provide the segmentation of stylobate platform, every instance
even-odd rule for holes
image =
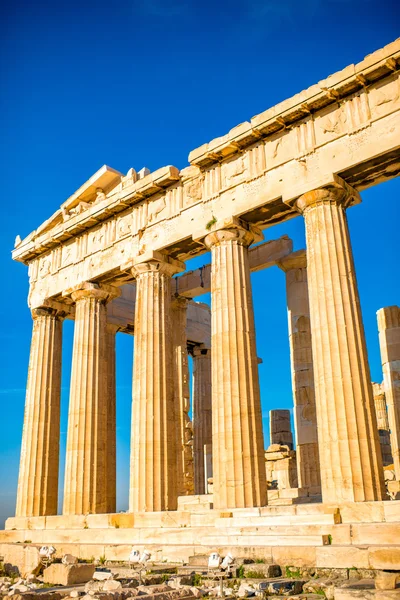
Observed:
[[[305,504],[286,506],[268,506],[259,508],[216,510],[211,508],[210,496],[189,496],[179,498],[178,511],[89,515],[11,518],[7,520],[5,530],[0,532],[0,553],[5,557],[13,544],[53,544],[57,551],[57,556],[69,552],[83,559],[105,556],[107,560],[127,560],[132,548],[149,549],[155,561],[187,561],[190,556],[217,550],[222,556],[228,552],[237,557],[258,558],[284,565],[307,566],[334,568],[400,569],[400,501],[329,504]]]

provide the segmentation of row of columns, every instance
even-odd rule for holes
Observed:
[[[144,319],[136,319],[135,345],[147,349],[147,353],[135,352],[134,389],[137,395],[133,402],[132,438],[136,443],[132,450],[132,469],[147,467],[137,480],[147,482],[145,486],[131,486],[130,507],[140,506],[140,510],[167,510],[171,490],[158,485],[163,480],[165,464],[173,476],[179,473],[181,487],[174,488],[175,506],[177,495],[195,492],[185,487],[184,476],[193,481],[193,466],[192,451],[185,443],[185,430],[188,423],[189,395],[186,325],[187,299],[176,299],[173,304],[174,335],[167,316],[170,303],[167,293],[170,278],[155,282],[150,280],[168,269],[150,261],[147,266],[135,267],[135,273],[149,274],[145,277],[137,277],[139,282],[138,307],[147,312]],[[87,283],[70,295],[75,307],[75,319],[64,486],[63,515],[116,512],[116,409],[115,348],[117,326],[106,322],[106,304],[119,294],[118,289],[110,286]],[[32,312],[33,324],[16,512],[17,516],[57,514],[60,422],[60,398],[63,313],[53,308],[43,307]],[[194,382],[196,410],[200,411],[200,394],[204,398],[206,422],[211,411],[211,367],[210,350],[193,346]],[[201,461],[204,454],[204,443],[210,443],[211,428],[198,428],[196,459]],[[160,369],[156,379],[160,388],[154,388],[154,368]],[[197,493],[204,491],[199,482]],[[169,454],[166,462],[164,454],[167,448]],[[153,486],[149,473],[153,473]],[[142,430],[135,429],[141,423]]]
[[[323,502],[381,500],[384,494],[383,472],[362,319],[345,209],[354,190],[337,183],[302,195],[295,204],[305,219],[307,247],[307,275],[304,254],[293,255],[279,265],[286,272],[289,312],[289,329],[297,430],[300,486],[322,486]],[[205,411],[205,424],[212,413],[212,428],[214,504],[216,508],[261,506],[267,503],[261,409],[248,247],[261,238],[257,229],[235,218],[201,238],[212,256],[212,401]],[[175,510],[178,495],[184,491],[185,454],[177,440],[185,425],[182,418],[187,400],[187,363],[174,359],[174,350],[184,356],[183,341],[172,327],[172,314],[185,310],[182,302],[171,303],[170,278],[184,269],[184,264],[156,251],[131,267],[136,280],[135,346],[134,355],[130,511]],[[89,284],[71,295],[76,305],[76,316],[67,449],[64,514],[115,511],[115,498],[107,483],[109,471],[115,470],[113,445],[115,422],[115,395],[106,392],[114,383],[109,372],[115,351],[114,333],[106,328],[106,303],[114,296],[114,288]],[[40,428],[41,441],[50,451],[59,413],[53,390],[59,385],[61,330],[57,315],[45,310],[41,319],[35,318],[23,442],[17,514],[51,514],[54,509],[53,491],[58,463],[58,443],[51,460],[43,460],[32,469],[28,467],[40,453],[32,454]],[[206,375],[199,388],[194,387],[195,410],[209,385]],[[195,472],[200,473],[204,450],[196,446],[196,430],[194,438]],[[210,353],[199,353],[194,372],[204,368],[203,358]],[[36,505],[24,506],[24,495],[37,499]],[[386,380],[394,381],[395,367],[388,366]],[[174,390],[174,380],[178,369],[181,386]],[[399,409],[397,396],[392,403],[392,413]],[[203,483],[196,479],[195,490],[201,491]],[[50,427],[48,415],[54,412]]]

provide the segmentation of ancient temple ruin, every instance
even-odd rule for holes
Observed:
[[[104,165],[45,222],[23,240],[18,239],[12,258],[29,266],[29,301],[33,325],[16,513],[0,534],[2,549],[15,542],[53,543],[82,556],[96,552],[109,558],[128,555],[132,544],[149,547],[166,560],[217,549],[239,555],[256,555],[320,566],[400,567],[400,501],[390,501],[385,485],[379,429],[388,431],[394,476],[389,491],[393,498],[400,498],[400,307],[383,307],[378,313],[386,415],[375,406],[346,210],[359,203],[362,190],[398,175],[400,168],[400,44],[398,40],[248,121],[189,153],[189,166],[182,170],[169,165],[151,173],[132,169],[125,175]],[[267,488],[266,447],[263,436],[250,272],[275,267],[285,272],[292,379],[295,441],[282,429],[270,449],[289,471],[296,464],[296,481],[289,478],[290,493],[275,497]],[[129,512],[116,515],[115,332],[134,336],[134,358]],[[62,327],[65,318],[75,321],[62,515],[57,515]],[[293,217],[305,219],[306,249],[294,249],[288,237],[262,242],[264,230]],[[211,264],[187,273],[184,260],[211,251]],[[193,398],[189,391],[188,352],[194,360]],[[195,298],[211,291],[211,310]],[[190,401],[193,409],[193,423],[189,417]]]

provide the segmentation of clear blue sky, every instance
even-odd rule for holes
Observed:
[[[0,527],[5,516],[13,515],[16,489],[32,319],[26,304],[28,288],[27,267],[11,261],[10,253],[17,233],[24,237],[51,215],[59,205],[104,163],[124,172],[146,166],[152,170],[168,164],[184,168],[190,150],[228,131],[232,127],[394,40],[399,34],[399,8],[396,0],[220,0],[168,0],[98,2],[5,0],[0,7],[0,64],[2,87],[0,116],[1,216],[0,256],[3,287],[0,297],[2,321],[0,350],[2,418],[0,422]],[[382,380],[375,313],[382,306],[399,303],[398,248],[400,183],[395,180],[362,193],[364,203],[348,211],[373,380]],[[276,268],[253,275],[258,354],[264,359],[260,372],[264,424],[269,409],[292,407],[283,273]],[[118,335],[118,509],[127,508],[129,436],[132,358],[132,339]],[[73,324],[65,324],[63,356],[61,457],[65,444]],[[288,232],[299,249],[305,244],[301,217],[265,232],[268,240]]]

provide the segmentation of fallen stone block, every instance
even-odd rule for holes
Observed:
[[[70,554],[64,554],[64,555],[62,558],[62,564],[66,565],[70,565],[77,564],[78,562],[78,558]]]
[[[284,579],[282,578],[272,582],[269,582],[267,590],[269,594],[274,595],[282,594],[286,596],[291,595],[300,594],[303,590],[303,586],[306,582],[304,580],[290,579]]]
[[[391,590],[396,588],[397,581],[400,581],[400,573],[396,572],[382,571],[377,571],[375,578],[375,588],[379,590]],[[400,589],[399,591],[399,597],[400,595]]]
[[[96,570],[93,576],[93,580],[101,581],[105,581],[109,579],[113,579],[114,577],[113,573],[110,571],[98,571]]]
[[[62,585],[71,585],[85,583],[92,579],[95,569],[95,565],[91,564],[81,564],[65,565],[61,563],[53,563],[43,571],[43,582]]]
[[[3,564],[4,562],[4,569],[7,574],[18,574],[23,577],[25,577],[30,574],[37,575],[41,567],[41,558],[39,553],[39,549],[35,546],[28,546],[9,544],[4,551]]]
[[[246,578],[254,578],[258,579],[267,578],[280,577],[282,574],[280,566],[275,564],[253,563],[249,564],[244,564],[243,567],[244,574]]]
[[[338,587],[335,588],[335,594],[334,596],[335,600],[398,600],[400,597],[400,589],[382,590],[375,589],[374,582],[370,579],[363,579],[365,580],[347,582]]]
[[[113,579],[109,579],[103,582],[103,591],[106,592],[111,592],[120,591],[122,590],[122,586],[120,582]]]

